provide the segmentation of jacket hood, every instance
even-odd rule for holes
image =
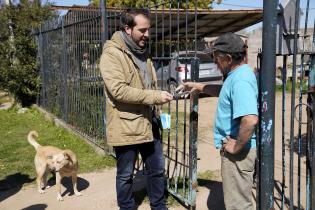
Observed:
[[[120,31],[116,31],[112,36],[112,37],[109,41],[108,39],[104,45],[103,50],[104,51],[109,48],[113,47],[130,53],[125,43],[120,34]]]

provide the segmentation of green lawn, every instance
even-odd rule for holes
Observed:
[[[0,191],[2,187],[6,189],[16,186],[34,182],[35,174],[34,162],[35,150],[27,141],[27,135],[29,131],[36,130],[39,134],[38,143],[42,145],[51,145],[56,146],[62,149],[70,149],[75,152],[79,161],[80,168],[79,173],[90,172],[100,170],[109,167],[115,167],[115,161],[113,157],[104,155],[99,155],[94,152],[93,148],[84,141],[75,135],[61,128],[56,127],[53,123],[46,120],[44,118],[36,109],[32,108],[23,114],[17,114],[17,110],[14,108],[8,111],[0,110]]]
[[[17,186],[21,186],[35,183],[36,174],[35,173],[34,163],[35,149],[27,142],[27,135],[29,131],[36,130],[39,134],[38,143],[42,145],[49,145],[56,146],[62,149],[70,149],[74,151],[78,157],[80,168],[79,173],[82,173],[96,171],[106,168],[115,167],[115,161],[113,157],[104,155],[98,155],[89,144],[75,135],[70,133],[64,129],[56,127],[51,121],[47,121],[41,113],[34,108],[29,109],[25,114],[18,114],[16,108],[9,110],[0,110],[0,191],[9,189]],[[135,194],[138,203],[144,202],[148,202],[148,199],[145,190],[143,190]],[[183,113],[179,111],[179,133],[183,133]],[[169,207],[170,206],[179,205],[176,199],[169,195],[167,201]],[[175,130],[175,111],[172,114],[172,129]],[[174,139],[174,131],[170,136]],[[207,181],[212,175],[206,177]],[[167,135],[167,131],[163,134]]]
[[[286,85],[285,89],[287,93],[291,93],[292,89],[292,82],[288,80],[286,83]],[[307,81],[305,80],[303,80],[302,85],[302,90],[306,90],[308,89],[307,85]],[[300,87],[300,83],[298,79],[296,82],[295,90],[298,94]],[[276,90],[277,92],[281,92],[282,90],[282,85],[276,85]]]

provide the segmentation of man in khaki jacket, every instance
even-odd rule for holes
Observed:
[[[171,101],[173,98],[171,94],[165,91],[156,90],[157,83],[155,71],[151,61],[148,56],[147,47],[147,43],[149,39],[149,34],[150,22],[149,13],[145,10],[128,9],[121,15],[120,31],[114,33],[111,39],[104,46],[103,52],[100,63],[101,73],[104,80],[107,99],[106,104],[106,121],[107,141],[109,145],[113,146],[116,154],[117,162],[116,188],[118,204],[121,210],[126,210],[137,209],[137,206],[132,195],[132,189],[134,166],[139,151],[144,162],[145,172],[148,178],[147,189],[150,201],[151,208],[155,210],[162,210],[166,209],[164,175],[164,161],[159,127],[159,122],[156,111],[155,105],[162,104]]]

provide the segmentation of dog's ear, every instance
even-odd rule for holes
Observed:
[[[69,154],[65,151],[64,150],[63,154],[66,160],[67,158],[67,160],[70,159]]]
[[[47,158],[48,159],[52,159],[54,157],[52,155],[48,155]]]

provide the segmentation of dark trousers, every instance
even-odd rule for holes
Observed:
[[[145,168],[145,173],[147,176],[147,190],[150,201],[150,205],[152,210],[163,210],[167,209],[165,199],[165,188],[164,165],[164,160],[162,147],[162,143],[160,139],[154,139],[154,141],[152,142],[134,145],[122,146],[114,147],[116,155],[117,161],[116,188],[118,204],[121,210],[133,210],[138,209],[132,194],[133,176],[136,161],[138,152],[140,152]]]

